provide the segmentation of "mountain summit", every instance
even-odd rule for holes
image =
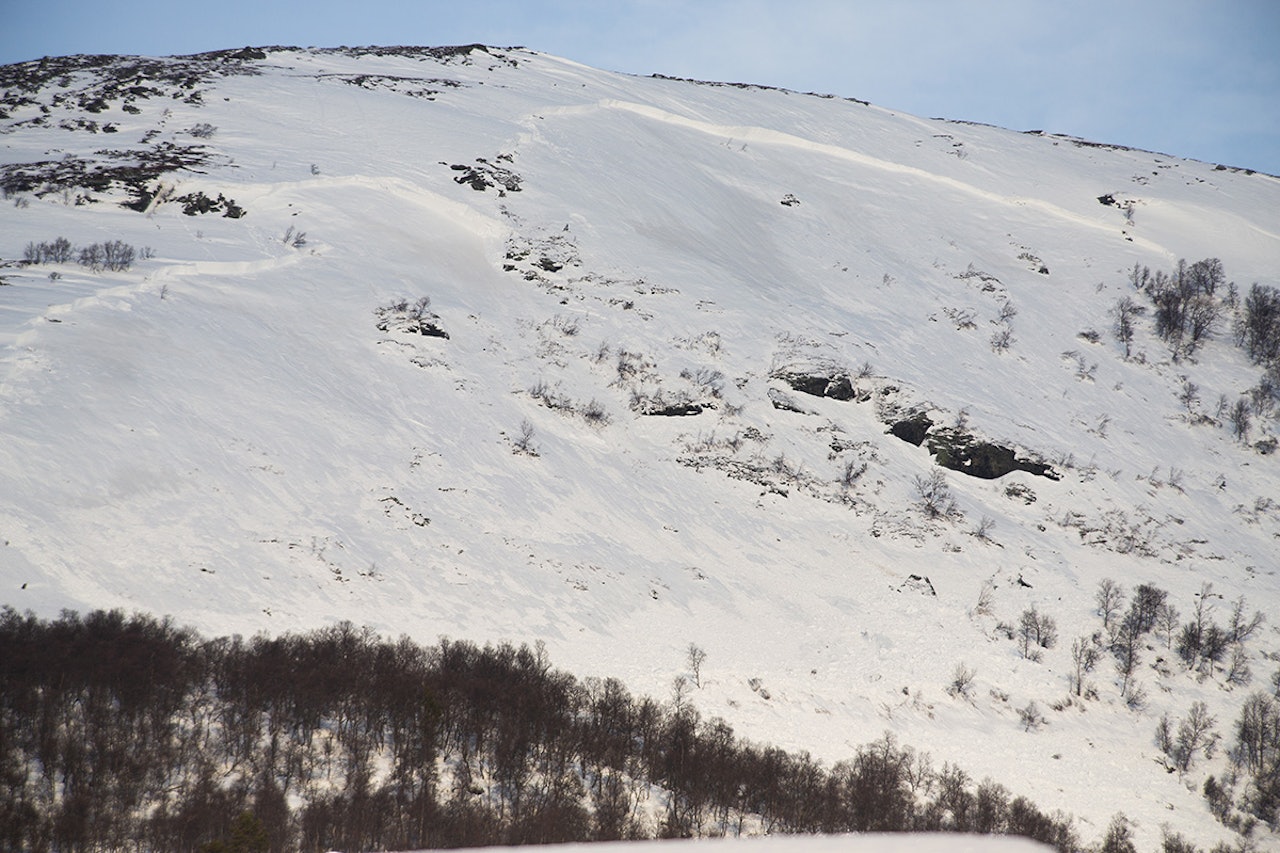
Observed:
[[[558,665],[664,698],[675,688],[747,737],[835,761],[886,731],[973,774],[1017,781],[1041,806],[1073,813],[1090,839],[1121,809],[1150,849],[1165,826],[1204,846],[1231,836],[1201,794],[1207,777],[1236,779],[1228,820],[1267,819],[1267,806],[1233,756],[1241,707],[1280,668],[1280,481],[1276,450],[1280,399],[1280,181],[1271,176],[1066,137],[906,115],[861,101],[752,86],[606,73],[522,48],[254,48],[173,58],[74,56],[0,67],[0,436],[0,604],[39,613],[116,607],[167,615],[210,633],[278,632],[350,621],[393,635],[543,643]],[[1198,702],[1213,717],[1212,738],[1184,763],[1157,731],[1177,728]]]

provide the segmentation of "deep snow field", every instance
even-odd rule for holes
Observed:
[[[722,716],[742,736],[835,761],[889,730],[903,742],[1076,817],[1082,840],[1099,839],[1118,810],[1132,819],[1140,850],[1155,850],[1164,826],[1205,847],[1236,836],[1211,816],[1200,787],[1225,769],[1241,703],[1280,669],[1280,456],[1262,452],[1278,421],[1258,416],[1241,442],[1221,411],[1258,383],[1261,372],[1233,342],[1229,312],[1193,357],[1173,359],[1128,271],[1217,257],[1243,297],[1252,283],[1280,286],[1280,179],[1063,137],[915,117],[844,98],[606,73],[522,49],[420,52],[269,49],[261,59],[227,56],[141,66],[123,83],[159,94],[106,96],[96,112],[79,95],[98,72],[68,69],[0,117],[0,164],[132,163],[127,152],[187,152],[191,168],[145,177],[139,212],[121,182],[101,191],[13,189],[0,213],[0,595],[0,603],[41,614],[114,607],[169,615],[208,634],[280,632],[349,620],[393,636],[546,643],[552,662],[579,675],[617,676],[634,691],[667,698],[679,676],[703,716]],[[1229,684],[1225,665],[1197,674],[1156,633],[1146,637],[1128,703],[1109,652],[1085,680],[1092,699],[1070,693],[1071,641],[1104,631],[1094,595],[1100,580],[1159,586],[1187,620],[1206,582],[1214,621],[1225,626],[1236,600],[1269,618],[1245,644],[1252,684]],[[915,412],[1050,466],[985,480],[943,470],[956,512],[930,518],[918,489],[938,468],[927,450],[888,433]],[[1194,701],[1205,701],[1222,742],[1185,773],[1171,772],[1153,737],[1161,715],[1180,720]],[[93,271],[74,262],[20,265],[26,245],[64,236],[77,247],[115,239],[152,252],[123,271]],[[1032,607],[1056,622],[1058,641],[1032,661],[1000,630]],[[1113,332],[1115,303],[1127,295],[1143,306],[1129,358]],[[846,377],[850,400],[798,391],[797,376]],[[194,193],[233,200],[243,217],[182,212]],[[975,673],[966,693],[947,692],[959,664]],[[696,682],[686,656],[691,642],[706,652]],[[1189,407],[1178,399],[1186,381],[1199,388]],[[411,332],[425,322],[448,337]]]

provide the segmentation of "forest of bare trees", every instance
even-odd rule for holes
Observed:
[[[992,780],[977,782],[950,764],[935,769],[929,758],[885,735],[834,766],[741,739],[723,720],[702,718],[691,705],[634,697],[617,680],[578,679],[552,668],[540,648],[447,641],[428,646],[384,639],[346,623],[303,634],[205,639],[164,619],[100,611],[45,620],[7,608],[0,612],[0,849],[19,851],[167,850],[215,853],[263,850],[403,849],[652,837],[864,831],[947,830],[1026,835],[1067,851],[1081,848],[1067,816],[1049,815]]]

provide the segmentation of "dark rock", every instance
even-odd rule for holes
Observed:
[[[918,413],[908,418],[897,422],[891,425],[890,433],[902,440],[917,446],[922,446],[928,431],[933,425],[931,419],[923,413]]]
[[[997,479],[1013,471],[1021,471],[1055,480],[1061,478],[1048,464],[1026,459],[1018,458],[1013,450],[987,441],[979,440],[965,430],[957,428],[941,428],[931,431],[934,425],[925,413],[917,413],[891,424],[889,432],[900,439],[917,446],[925,445],[939,466],[982,479]]]
[[[930,596],[937,596],[936,591],[928,577],[916,574],[912,574],[898,587],[898,591],[911,591]]]
[[[819,374],[781,373],[776,376],[784,381],[794,390],[814,396],[843,400],[853,399],[856,393],[852,382],[847,375],[840,373],[829,375]]]
[[[1012,449],[976,439],[964,430],[947,428],[936,431],[927,436],[927,448],[940,466],[982,479],[996,479],[1016,470],[1056,480],[1060,477],[1048,464],[1018,458]]]
[[[701,414],[705,408],[704,404],[688,402],[689,403],[678,403],[644,409],[643,414],[647,416],[661,416],[672,417],[693,416]]]
[[[846,376],[839,376],[831,379],[825,391],[825,396],[844,401],[850,400],[855,397],[855,390],[851,380]]]
[[[830,378],[823,376],[791,375],[782,377],[793,390],[819,397],[825,396],[825,392],[830,382]]]
[[[803,408],[792,397],[777,389],[769,389],[768,394],[771,403],[775,409],[782,411],[787,411],[799,414],[809,415],[814,413]]]

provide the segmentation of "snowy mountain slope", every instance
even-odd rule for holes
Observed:
[[[1176,360],[1142,315],[1129,359],[1111,331],[1120,297],[1150,304],[1127,280],[1135,261],[1159,271],[1212,255],[1239,286],[1280,284],[1280,181],[1268,176],[1051,136],[907,116],[858,102],[775,90],[614,75],[524,50],[245,51],[177,60],[70,60],[5,68],[3,258],[20,259],[27,245],[64,236],[77,247],[117,239],[155,253],[124,271],[93,271],[72,262],[3,268],[0,494],[4,604],[41,613],[112,606],[171,614],[208,632],[280,631],[346,619],[393,634],[546,642],[554,662],[581,674],[618,675],[635,690],[668,695],[692,641],[708,654],[693,701],[749,737],[835,760],[886,730],[972,773],[1018,784],[1042,806],[1075,813],[1089,839],[1122,809],[1150,848],[1164,824],[1202,845],[1227,836],[1199,795],[1204,778],[1227,767],[1222,751],[1187,774],[1167,773],[1152,736],[1158,719],[1208,702],[1225,745],[1248,688],[1192,673],[1154,636],[1142,653],[1143,708],[1128,708],[1108,653],[1090,677],[1097,699],[1067,698],[1071,639],[1103,631],[1093,596],[1100,579],[1160,586],[1186,618],[1207,581],[1220,624],[1241,595],[1249,613],[1280,614],[1276,458],[1259,451],[1277,424],[1259,417],[1242,443],[1216,409],[1258,385],[1260,371],[1232,341],[1229,313],[1194,358]],[[914,412],[1008,448],[1053,476],[1017,471],[989,480],[945,472],[961,518],[928,518],[917,485],[937,470],[928,451],[887,432]],[[1056,620],[1060,641],[1031,662],[999,630],[1032,606]],[[1279,614],[1246,644],[1258,687],[1277,669]],[[428,296],[425,317],[448,336],[404,333],[417,299]],[[946,693],[958,663],[977,672],[969,697]],[[1018,711],[1035,701],[1047,722],[1026,732]],[[796,390],[819,375],[837,397]],[[1186,381],[1199,387],[1190,410],[1177,398]]]

